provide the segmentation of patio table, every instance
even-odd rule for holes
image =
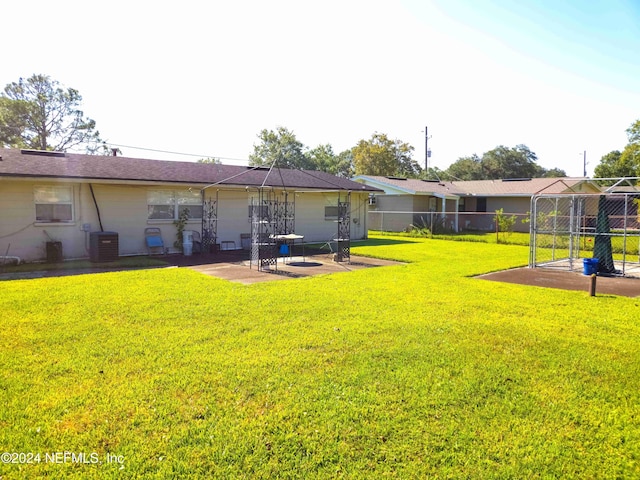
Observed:
[[[279,241],[284,241],[289,247],[289,255],[290,261],[292,256],[292,251],[296,240],[300,240],[302,248],[302,255],[303,261],[305,261],[304,250],[304,235],[295,234],[294,232],[289,234],[272,235],[272,238]]]

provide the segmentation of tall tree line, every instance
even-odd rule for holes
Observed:
[[[278,127],[274,130],[263,129],[258,135],[258,141],[249,157],[250,165],[276,164],[282,167],[318,170],[344,177],[359,175],[401,176],[409,178],[469,180],[555,176],[566,176],[565,172],[556,168],[548,170],[537,164],[537,156],[525,145],[510,147],[501,145],[479,156],[475,154],[459,158],[444,171],[432,167],[426,172],[413,157],[414,147],[399,139],[394,139],[384,133],[374,132],[370,138],[360,140],[351,148],[337,154],[329,143],[308,148],[298,140],[293,132],[284,127]],[[101,153],[106,148],[101,139],[94,120],[85,116],[81,109],[82,97],[76,89],[64,87],[47,75],[37,74],[7,85],[0,95],[0,146],[7,147],[63,151],[78,149],[91,153]],[[629,143],[622,152],[616,150],[603,157],[595,172],[599,177],[640,176],[640,119],[627,129]]]
[[[626,131],[628,142],[622,151],[616,150],[609,152],[601,158],[600,163],[594,168],[594,176],[598,178],[640,177],[640,119],[632,123]]]
[[[512,147],[499,146],[480,157],[476,155],[460,158],[444,171],[434,168],[425,171],[413,157],[414,147],[398,139],[392,139],[387,134],[375,132],[369,139],[361,139],[354,147],[336,155],[329,143],[309,150],[296,138],[293,132],[283,127],[279,127],[275,130],[262,130],[258,136],[259,140],[249,158],[251,165],[267,165],[276,164],[283,167],[319,170],[346,177],[355,175],[396,176],[408,178],[470,180],[509,178],[556,177],[566,176],[565,172],[559,169],[547,170],[537,164],[537,156],[525,144]]]

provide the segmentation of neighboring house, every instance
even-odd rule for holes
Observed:
[[[353,180],[360,183],[383,190],[385,194],[372,194],[370,199],[369,218],[369,228],[375,230],[400,231],[405,230],[411,225],[423,225],[429,227],[436,221],[444,228],[451,231],[474,230],[493,230],[495,211],[501,209],[505,214],[514,215],[520,220],[526,219],[531,208],[531,198],[538,194],[594,193],[602,192],[595,183],[583,178],[543,178],[441,182],[437,181],[389,177],[357,175]],[[528,231],[528,224],[519,220],[514,227],[514,231]]]
[[[64,259],[89,257],[91,231],[117,232],[120,255],[146,254],[145,227],[159,227],[165,246],[172,247],[177,238],[175,222],[183,209],[188,208],[191,216],[185,228],[201,232],[204,201],[206,217],[211,200],[216,201],[216,243],[239,248],[251,229],[251,202],[261,197],[263,192],[276,196],[285,195],[295,210],[288,227],[294,233],[304,236],[304,242],[325,242],[337,237],[336,219],[339,201],[350,200],[350,239],[362,239],[367,237],[367,213],[369,194],[382,192],[372,187],[322,172],[285,169],[185,162],[162,161],[145,159],[12,149],[0,149],[0,255],[17,256],[28,262],[46,259],[47,242],[61,242]]]

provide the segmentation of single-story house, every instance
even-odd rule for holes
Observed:
[[[598,193],[602,192],[597,184],[585,178],[536,178],[468,181],[436,181],[393,177],[357,175],[353,180],[365,185],[383,190],[383,194],[373,193],[369,201],[369,228],[375,230],[398,231],[406,230],[411,224],[432,227],[435,220],[442,228],[450,231],[479,230],[493,230],[495,211],[502,208],[505,215],[515,215],[520,220],[527,219],[531,206],[531,199],[536,194]],[[529,227],[526,222],[518,221],[514,227],[514,231],[528,231]]]
[[[370,194],[381,193],[377,188],[322,172],[301,170],[171,161],[13,149],[0,149],[0,256],[15,256],[24,261],[39,261],[47,258],[47,247],[52,244],[61,245],[63,259],[90,257],[91,232],[117,232],[119,255],[147,254],[149,250],[144,231],[150,227],[157,228],[166,247],[172,248],[177,237],[176,221],[185,209],[190,209],[185,229],[203,234],[203,225],[214,230],[214,247],[223,244],[229,248],[242,248],[252,227],[252,207],[269,198],[286,198],[288,224],[286,232],[304,236],[304,242],[327,242],[340,236],[337,231],[339,205],[347,206],[349,240],[367,238],[367,212]]]

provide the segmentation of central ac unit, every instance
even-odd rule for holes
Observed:
[[[117,260],[119,256],[119,242],[118,233],[114,232],[90,232],[90,248],[89,250],[91,262],[109,262]]]

